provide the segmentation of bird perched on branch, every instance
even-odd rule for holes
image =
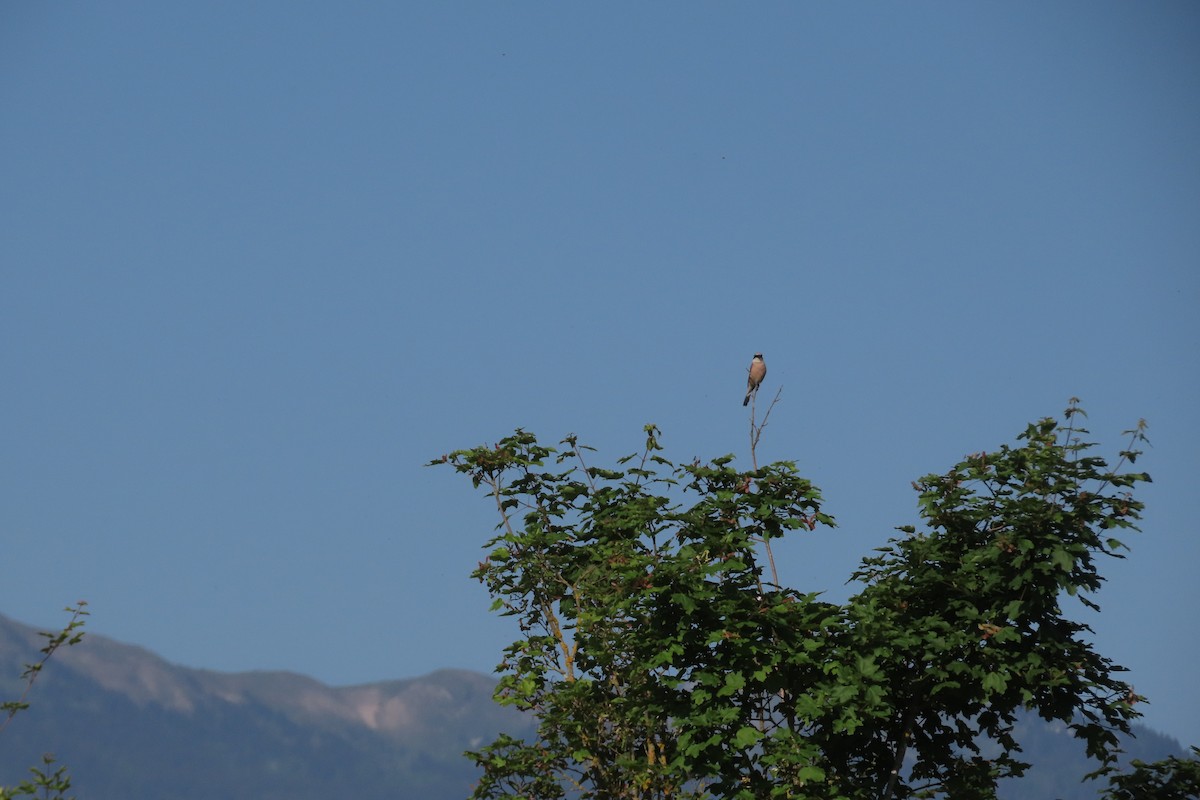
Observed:
[[[767,369],[761,353],[756,353],[753,358],[749,367],[748,372],[747,390],[743,404],[744,407],[748,405],[752,395],[756,393],[767,373]]]

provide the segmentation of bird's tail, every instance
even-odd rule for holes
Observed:
[[[751,395],[752,394],[748,392],[745,397],[743,403],[744,407],[748,406],[750,399]]]

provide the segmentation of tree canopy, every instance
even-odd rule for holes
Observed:
[[[788,798],[889,800],[941,793],[958,798],[994,798],[996,781],[1024,770],[1013,725],[1022,710],[1068,725],[1103,769],[1115,763],[1119,734],[1128,732],[1139,698],[1120,677],[1123,669],[1093,649],[1086,625],[1063,613],[1064,595],[1095,611],[1102,557],[1123,557],[1122,533],[1135,530],[1142,508],[1132,491],[1150,476],[1132,469],[1146,435],[1140,422],[1112,468],[1084,439],[1080,409],[1073,400],[1062,420],[1044,419],[1028,425],[1013,444],[967,457],[944,473],[928,475],[915,482],[922,525],[904,527],[850,576],[858,591],[842,604],[779,583],[769,544],[783,536],[810,535],[833,526],[817,487],[786,460],[759,467],[753,451],[763,428],[751,419],[751,468],[740,469],[732,456],[680,464],[665,458],[658,428],[647,425],[644,448],[608,467],[589,465],[590,449],[570,435],[554,449],[522,429],[496,443],[451,453],[433,462],[449,464],[492,498],[500,521],[473,576],[487,586],[498,612],[517,618],[522,636],[504,651],[497,698],[536,715],[540,726],[534,741],[503,736],[471,755],[484,771],[475,798]]]

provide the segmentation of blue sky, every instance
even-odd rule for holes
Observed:
[[[910,480],[1002,443],[1078,395],[1107,454],[1142,416],[1150,422],[1148,511],[1129,560],[1107,564],[1095,641],[1151,700],[1146,722],[1187,742],[1200,743],[1196,629],[1200,451],[1200,10],[1194,3],[613,4],[162,3],[5,3],[0,11],[0,288],[2,613],[33,624],[54,626],[67,602],[89,600],[92,631],[145,646],[178,663],[223,670],[290,668],[337,685],[416,675],[447,666],[490,670],[514,632],[469,577],[495,519],[467,482],[421,465],[448,450],[496,440],[520,425],[553,443],[571,431],[612,459],[638,449],[645,422],[661,426],[669,457],[747,456],[742,393],[750,354],[766,354],[769,392],[783,388],[759,457],[792,460],[823,489],[839,529],[796,539],[780,552],[784,580],[838,599],[857,561],[916,515]]]

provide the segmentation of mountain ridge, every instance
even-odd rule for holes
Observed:
[[[409,706],[454,705],[454,691],[478,690],[461,699],[471,702],[479,700],[481,691],[490,699],[494,680],[478,672],[447,667],[415,678],[394,679],[346,686],[333,686],[306,675],[289,670],[257,670],[229,672],[177,665],[141,646],[124,643],[102,635],[89,633],[79,645],[58,650],[38,683],[54,683],[53,673],[61,669],[85,675],[104,690],[121,693],[139,705],[151,704],[184,714],[196,711],[200,694],[234,704],[253,702],[275,705],[286,700],[299,717],[332,717],[361,724],[370,729],[402,736],[406,728],[418,723],[421,715]],[[33,660],[42,641],[36,629],[0,614],[0,666],[11,674],[15,665],[23,672],[23,664]],[[26,650],[20,660],[5,655]]]
[[[56,652],[40,675],[28,699],[32,708],[18,715],[0,740],[0,785],[16,784],[47,749],[71,770],[79,796],[91,800],[150,800],[253,797],[298,800],[329,796],[353,779],[359,800],[394,798],[399,786],[434,800],[465,797],[477,773],[462,753],[493,739],[501,730],[522,734],[531,728],[530,718],[493,702],[494,678],[466,670],[446,669],[417,677],[334,688],[296,672],[267,670],[232,673],[175,665],[145,648],[89,633],[79,644]],[[0,698],[13,699],[21,693],[24,665],[38,661],[45,641],[36,630],[0,614]]]

